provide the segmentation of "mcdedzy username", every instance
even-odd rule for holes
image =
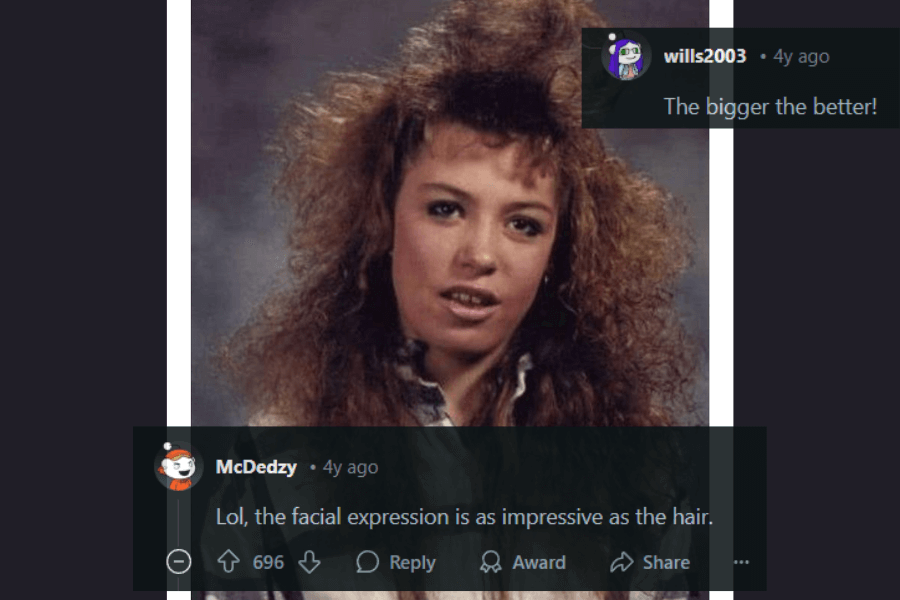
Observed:
[[[293,477],[297,468],[297,463],[282,463],[276,460],[269,463],[258,463],[254,460],[248,459],[236,462],[229,459],[228,461],[216,460],[216,474],[273,474],[284,475],[289,478]]]

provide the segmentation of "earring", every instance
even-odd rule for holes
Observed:
[[[543,284],[546,285],[549,283],[550,276],[548,275],[550,274],[545,274],[543,278]]]

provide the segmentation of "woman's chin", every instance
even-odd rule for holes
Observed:
[[[484,336],[472,335],[456,335],[454,336],[444,336],[440,339],[436,339],[431,342],[427,342],[429,349],[433,349],[445,355],[472,362],[479,360],[484,357],[498,352],[502,345],[502,341]]]

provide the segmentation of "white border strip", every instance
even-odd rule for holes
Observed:
[[[190,46],[191,2],[169,0],[167,4],[167,275],[167,426],[191,426],[191,415],[190,302],[191,281],[190,276],[191,243],[190,150],[190,88]]]
[[[734,129],[713,129],[709,131],[710,149],[709,181],[710,187],[710,355],[710,426],[734,426],[733,407],[734,325],[733,321],[734,301],[733,285],[734,279],[734,182],[733,177]],[[727,3],[710,0],[710,27],[732,27],[732,6],[728,0],[725,13],[729,20],[726,25],[713,19],[719,14],[714,11],[715,6]]]
[[[734,422],[734,315],[734,234],[733,129],[711,129],[710,134],[710,292],[710,426],[733,426]]]
[[[709,28],[730,28],[734,27],[734,15],[733,0],[709,0]]]

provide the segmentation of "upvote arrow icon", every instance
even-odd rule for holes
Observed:
[[[617,571],[615,570],[620,569],[624,572],[627,571],[634,562],[632,558],[624,551],[623,551],[619,557],[613,561],[610,570],[611,573]]]
[[[304,559],[297,562],[309,575],[320,565],[321,561],[315,559],[314,552],[311,550],[307,550],[304,555]]]
[[[234,568],[234,564],[240,562],[237,556],[229,549],[217,559],[217,562],[222,563],[224,571],[227,573],[231,573]]]

